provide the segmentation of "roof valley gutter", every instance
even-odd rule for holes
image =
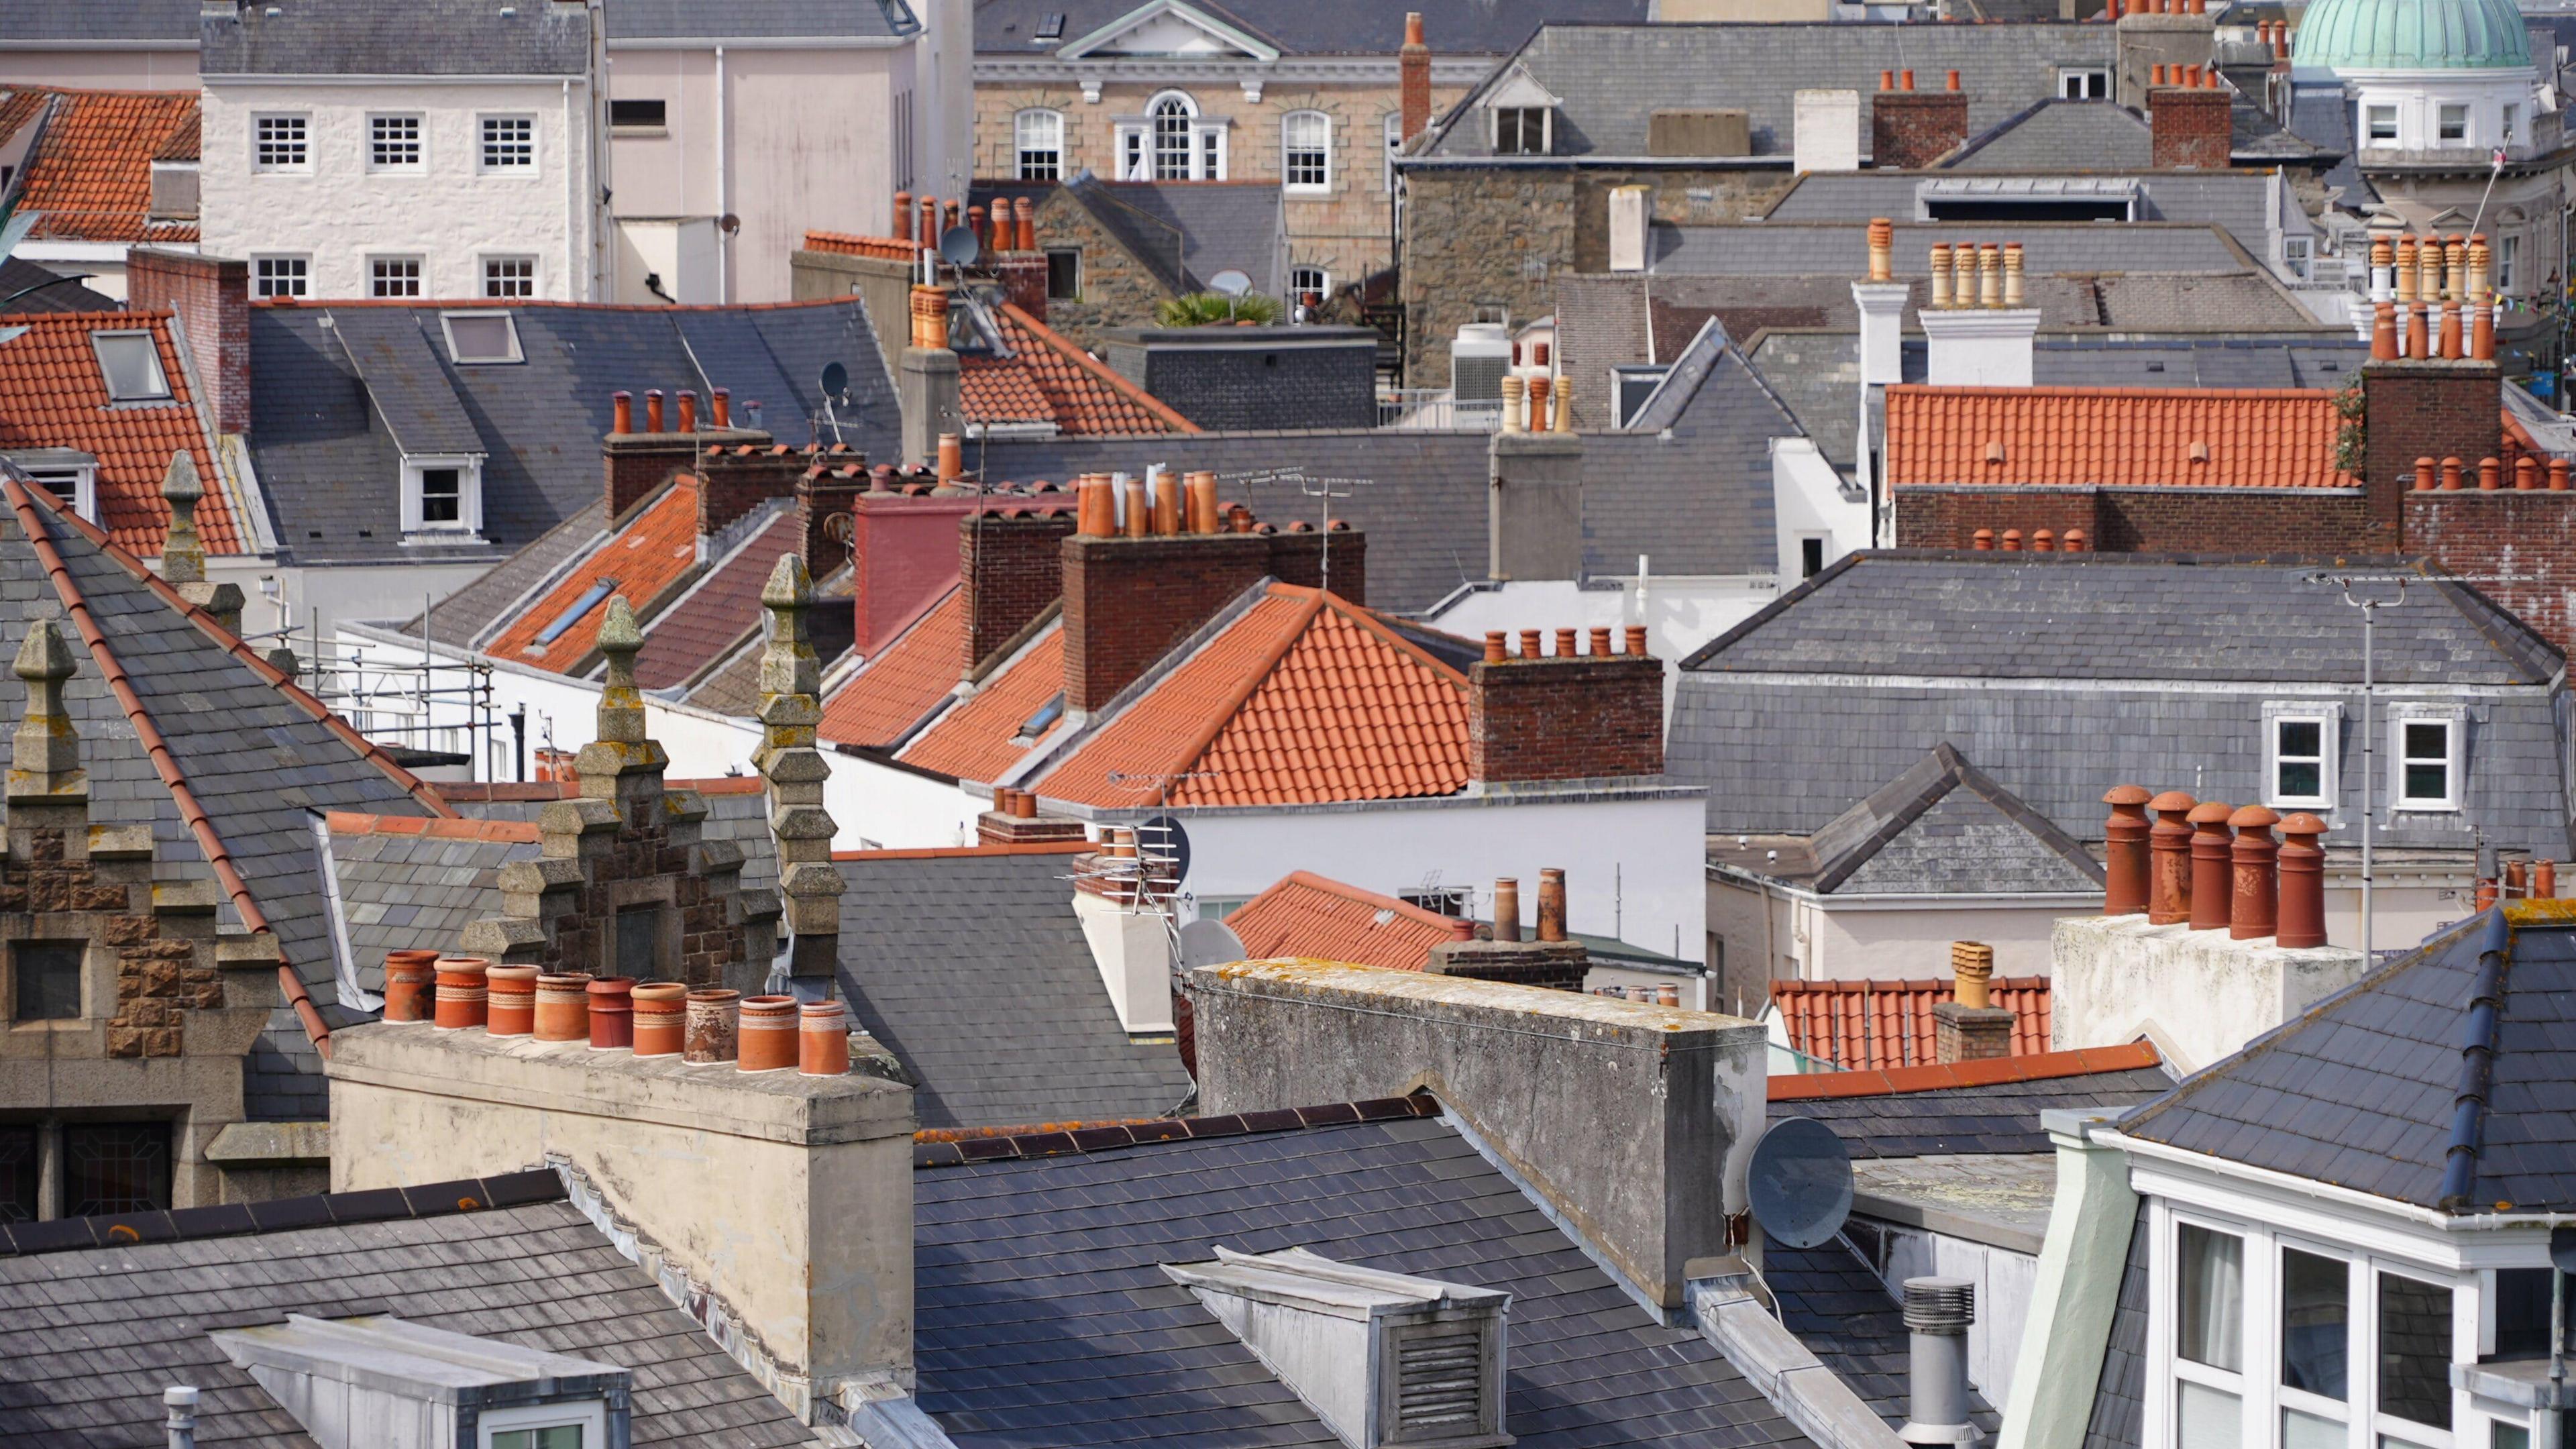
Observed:
[[[163,737],[110,646],[51,539],[23,481],[13,472],[0,475],[0,486],[52,583],[57,595],[111,689],[210,866],[249,930],[275,934],[203,807],[194,794]],[[330,1058],[329,1029],[292,964],[281,959],[278,969],[282,994],[320,1055]]]

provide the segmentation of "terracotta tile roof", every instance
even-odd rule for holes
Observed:
[[[1967,484],[2357,488],[2358,480],[2334,464],[2340,422],[2332,394],[2322,390],[2271,390],[1935,387],[1908,385],[1887,389],[1888,475],[1895,484]]]
[[[1773,981],[1770,990],[1794,1049],[1853,1071],[1927,1065],[1937,1060],[1932,1006],[1954,998],[1954,981],[1947,979],[1856,981]],[[1993,1003],[2017,1013],[2012,1045],[2015,1057],[2044,1053],[2050,1050],[2050,993],[2048,977],[1995,977],[1990,983]]]
[[[653,602],[696,565],[697,510],[695,478],[682,475],[485,646],[490,656],[565,674],[591,653],[608,598],[621,594],[644,617]],[[545,646],[536,639],[603,580],[613,580],[615,588],[597,593],[577,620]]]
[[[993,314],[1013,356],[1005,359],[968,355],[960,357],[962,406],[971,422],[1053,422],[1064,435],[1127,435],[1201,431],[1178,413],[1086,354],[1081,348],[1020,308],[1005,302]]]
[[[1767,1099],[1774,1102],[1823,1098],[1847,1098],[1934,1091],[2130,1071],[2159,1065],[2162,1059],[2153,1044],[2140,1042],[2127,1045],[2014,1056],[1959,1063],[1872,1070],[1771,1076],[1767,1080]]]
[[[716,571],[652,621],[636,661],[638,686],[650,690],[679,686],[729,652],[761,619],[760,595],[781,554],[792,549],[794,513],[782,509],[716,567]]]
[[[932,609],[864,665],[827,699],[818,732],[825,741],[878,748],[892,745],[945,699],[960,680],[966,618],[962,590],[953,587]]]
[[[991,782],[1010,770],[1064,727],[1061,714],[1035,739],[1021,739],[1019,729],[1064,690],[1062,629],[1054,624],[997,673],[988,677],[977,693],[946,713],[899,756],[904,762],[976,782]]]
[[[28,159],[19,207],[43,214],[33,235],[36,239],[91,241],[194,241],[199,234],[194,223],[151,223],[150,167],[154,158],[194,157],[199,104],[197,91],[114,91],[25,88],[0,103],[0,136],[6,136],[50,99],[33,155]]]
[[[325,821],[333,835],[402,835],[512,843],[536,843],[542,839],[539,825],[534,821],[470,819],[401,816],[333,810],[325,812]]]
[[[1464,923],[1423,908],[1307,872],[1290,873],[1223,919],[1243,944],[1248,959],[1299,956],[1400,970],[1422,970],[1433,946],[1456,937],[1455,927]]]
[[[0,343],[0,449],[69,448],[97,458],[96,492],[101,523],[115,545],[140,555],[159,555],[169,516],[159,491],[174,452],[188,450],[207,491],[195,517],[209,553],[238,554],[246,551],[171,337],[169,313],[90,313],[56,312],[0,316],[0,336],[24,326],[27,332]],[[151,330],[172,396],[168,403],[112,405],[90,336],[93,331],[130,331]]]
[[[888,260],[916,262],[924,249],[915,243],[890,237],[863,236],[819,230],[808,230],[804,236],[803,245],[806,250],[872,257]]]
[[[1033,786],[1042,796],[1102,806],[1138,805],[1165,789],[1174,805],[1224,805],[1400,798],[1454,794],[1468,784],[1466,679],[1390,630],[1367,611],[1313,589],[1273,583],[1259,600],[1126,708]]]

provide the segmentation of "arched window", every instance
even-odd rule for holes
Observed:
[[[1017,178],[1024,180],[1060,181],[1063,173],[1063,143],[1064,119],[1060,112],[1047,109],[1028,109],[1016,113],[1014,128]]]
[[[1281,172],[1285,189],[1293,193],[1324,193],[1330,190],[1330,160],[1331,120],[1320,111],[1297,111],[1283,117],[1283,151]]]
[[[1152,180],[1184,180],[1193,178],[1193,135],[1196,106],[1185,94],[1168,93],[1155,100],[1149,114],[1151,120]]]

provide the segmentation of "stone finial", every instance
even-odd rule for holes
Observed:
[[[630,827],[645,819],[644,811],[661,807],[661,780],[668,763],[667,754],[647,734],[645,705],[635,679],[635,658],[643,644],[643,634],[624,595],[613,596],[595,636],[595,647],[606,660],[606,679],[597,711],[597,738],[583,748],[575,762],[583,798],[614,801]]]
[[[29,631],[13,664],[14,673],[26,684],[26,709],[14,732],[11,762],[7,778],[7,795],[12,806],[28,803],[84,803],[87,797],[86,774],[80,766],[79,737],[65,706],[64,684],[75,673],[75,658],[53,619],[39,619]]]
[[[780,557],[762,592],[761,601],[770,618],[769,642],[762,658],[759,685],[762,696],[820,693],[820,660],[812,646],[805,615],[813,600],[812,581],[802,558],[793,552]]]
[[[598,738],[632,743],[643,739],[644,718],[640,693],[635,681],[634,662],[644,642],[640,627],[625,596],[613,595],[593,641],[606,663],[606,682],[598,712]]]
[[[838,900],[845,882],[829,857],[837,826],[823,804],[829,765],[817,748],[820,664],[811,643],[805,616],[813,597],[811,578],[800,556],[783,555],[761,594],[771,619],[760,669],[759,717],[765,733],[757,761],[766,783],[790,938],[789,980],[819,996],[829,990],[837,960]]]
[[[185,448],[174,452],[160,491],[171,512],[162,554],[162,575],[173,584],[200,583],[205,580],[205,553],[195,521],[196,508],[204,495],[204,488],[190,453]]]

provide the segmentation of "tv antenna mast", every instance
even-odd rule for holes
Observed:
[[[1374,486],[1374,479],[1310,475],[1302,467],[1288,467],[1221,474],[1221,480],[1247,486],[1270,486],[1293,485],[1305,496],[1316,499],[1320,504],[1322,543],[1319,573],[1321,588],[1330,592],[1331,503],[1335,498],[1350,498],[1358,488]]]

